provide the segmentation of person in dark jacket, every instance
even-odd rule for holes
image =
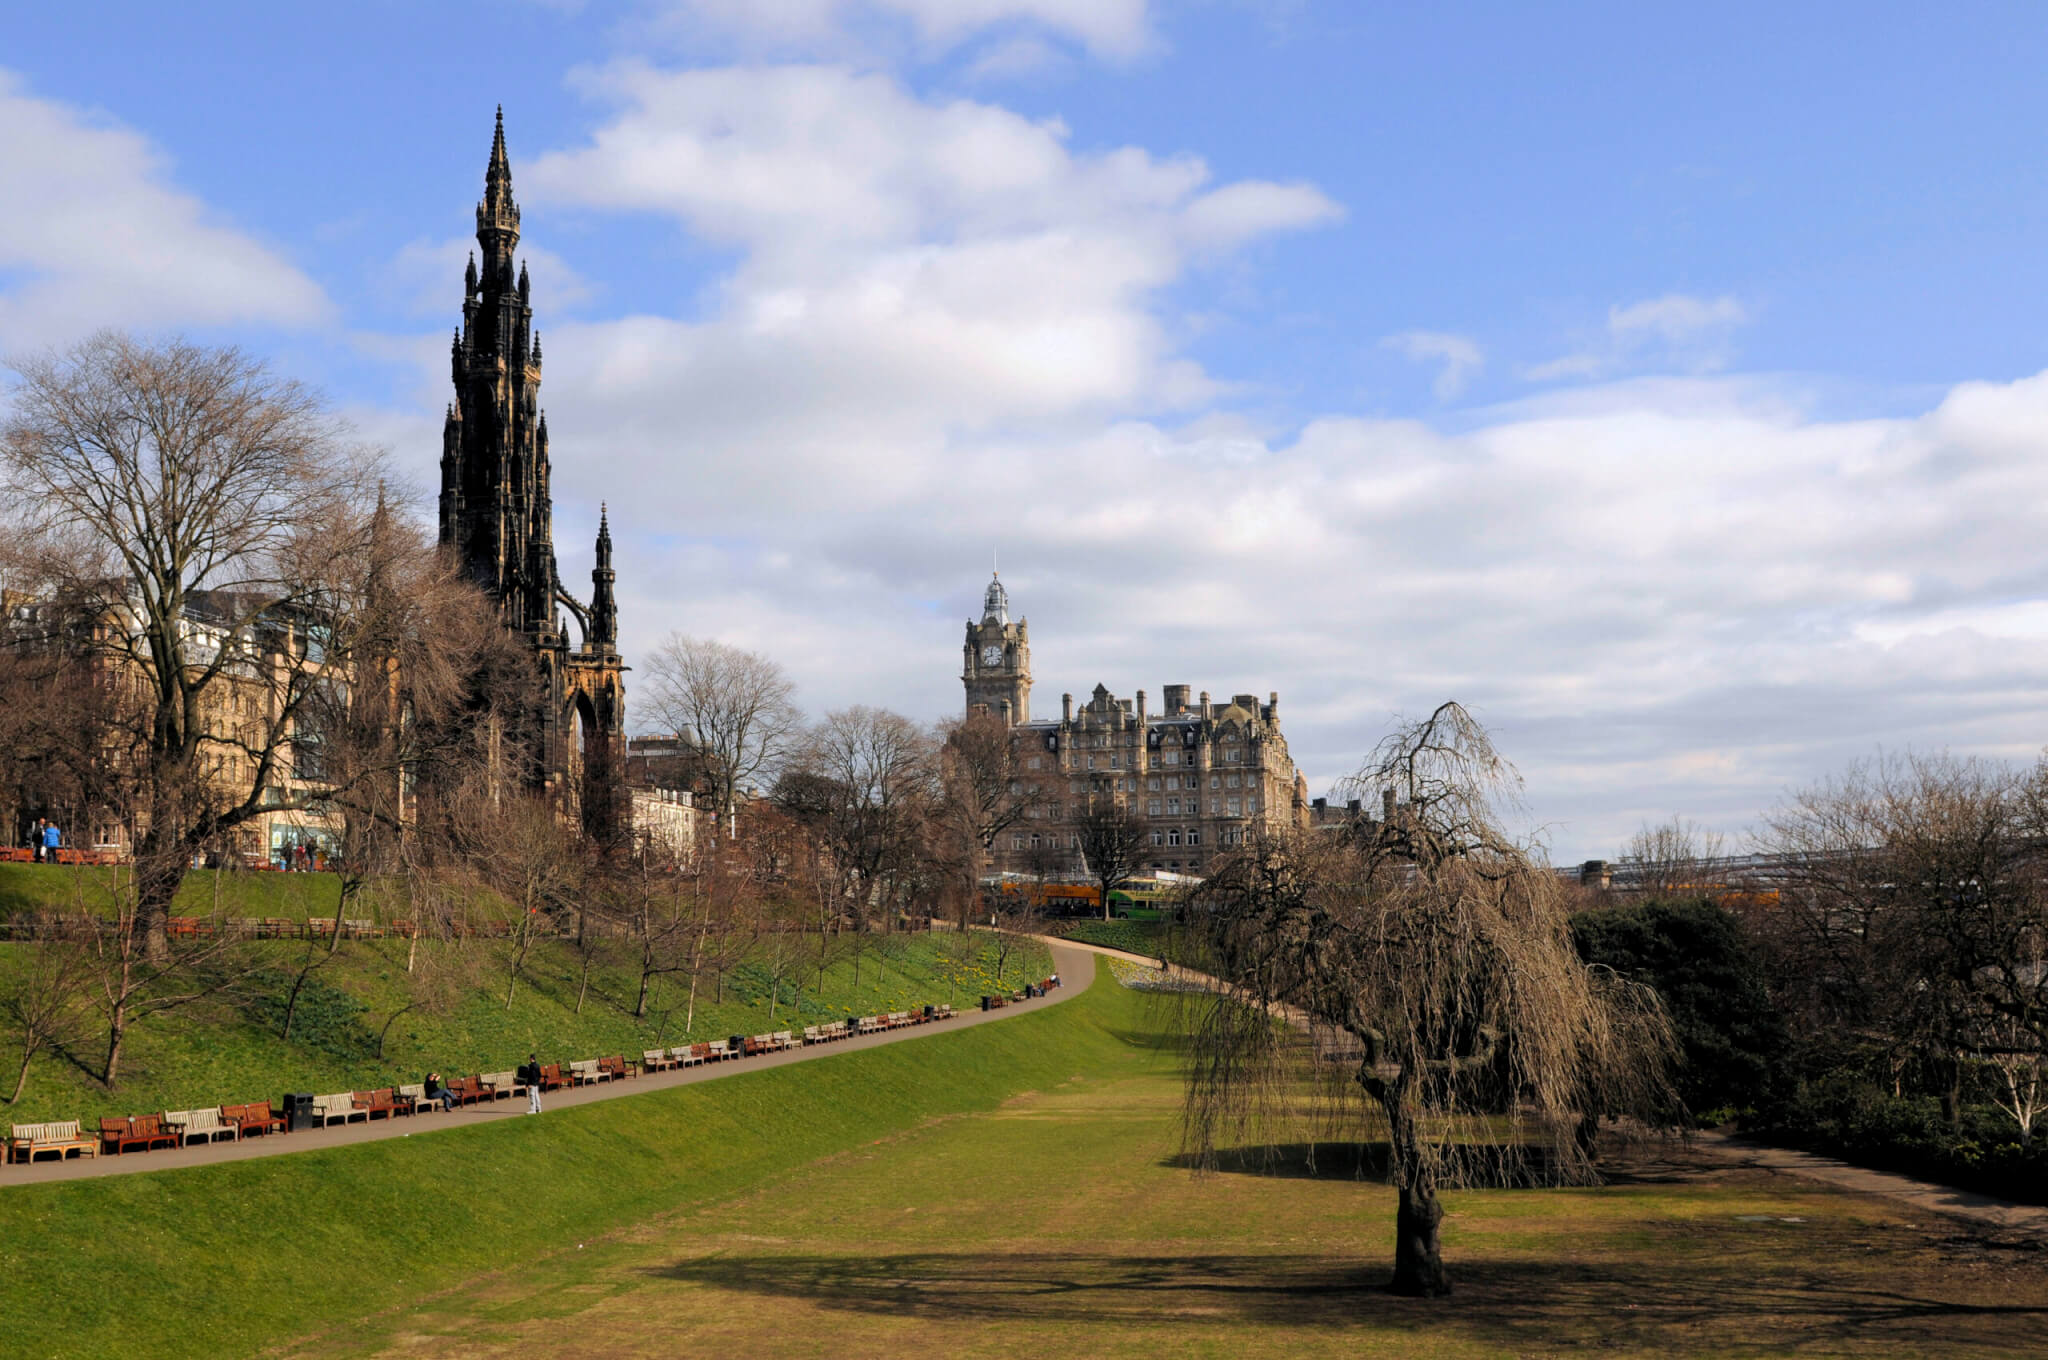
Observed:
[[[425,1095],[429,1101],[439,1101],[444,1112],[453,1110],[459,1105],[459,1097],[444,1084],[438,1070],[427,1073],[424,1083]]]
[[[516,1074],[517,1078],[527,1086],[529,1098],[528,1114],[537,1114],[542,1112],[541,1093],[543,1079],[540,1065],[536,1054],[530,1054],[528,1063],[520,1068]]]

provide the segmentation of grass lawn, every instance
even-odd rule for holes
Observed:
[[[1175,1163],[1180,1084],[1145,1001],[1103,977],[1087,995],[1047,1013],[1047,1026],[1105,1026],[1117,1045],[1075,1044],[1068,1078],[990,1108],[953,1110],[772,1175],[679,1203],[598,1239],[584,1238],[415,1304],[285,1348],[292,1356],[1015,1356],[1160,1356],[1885,1355],[2002,1356],[2041,1354],[2048,1331],[2048,1252],[1994,1247],[1931,1215],[1797,1181],[1716,1166],[1675,1149],[1633,1160],[1617,1183],[1597,1190],[1454,1193],[1445,1243],[1459,1286],[1449,1301],[1402,1301],[1380,1291],[1391,1265],[1392,1192],[1355,1179],[1326,1154],[1314,1175],[1296,1158],[1278,1175],[1194,1175]]]
[[[974,1005],[982,992],[995,990],[995,949],[982,940],[978,958],[958,957],[953,936],[910,933],[866,937],[858,965],[842,951],[820,977],[814,966],[791,971],[777,988],[760,959],[729,970],[721,987],[703,978],[692,1016],[686,979],[658,978],[645,1018],[632,1015],[639,980],[622,948],[594,967],[579,1011],[582,980],[574,948],[556,940],[537,945],[507,1008],[504,946],[497,941],[421,942],[419,969],[406,972],[408,941],[349,939],[329,961],[324,945],[290,941],[249,941],[260,967],[217,996],[147,1019],[130,1032],[119,1089],[108,1091],[93,1074],[103,1056],[104,1034],[88,1010],[76,1023],[68,1051],[38,1055],[22,1098],[0,1115],[6,1121],[84,1118],[277,1098],[285,1092],[370,1089],[420,1080],[430,1066],[449,1076],[514,1068],[534,1051],[551,1060],[639,1053],[650,1047],[841,1020],[847,1015],[933,1002]],[[1042,945],[1014,947],[1002,973],[1006,991],[1049,972],[1052,961]],[[307,958],[322,961],[300,1003],[289,1042],[280,1038],[284,998],[298,969]],[[0,1097],[11,1090],[20,1052],[0,1025]],[[0,943],[0,992],[32,945]],[[810,958],[816,937],[788,937],[776,943]],[[377,1058],[376,1039],[386,1026],[384,1058]],[[274,879],[328,879],[322,875],[273,875]]]
[[[217,912],[233,917],[332,917],[338,896],[335,877],[330,874],[195,870],[187,874],[175,902],[179,913],[207,916]],[[19,913],[74,909],[81,905],[101,909],[116,875],[126,875],[126,868],[8,863],[0,863],[0,921]]]

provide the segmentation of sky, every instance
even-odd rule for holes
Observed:
[[[1031,630],[1035,713],[1056,712],[1062,691],[1278,693],[1291,751],[1318,795],[1358,767],[1388,726],[1456,698],[1477,713],[1526,780],[1525,818],[1561,863],[1616,855],[1637,827],[1679,815],[1741,843],[1775,801],[1879,750],[1948,750],[2030,762],[2048,737],[2048,188],[2039,169],[2048,113],[2048,13],[2035,4],[1401,5],[1352,0],[535,0],[179,7],[86,1],[14,13],[0,39],[0,354],[34,353],[109,326],[241,345],[318,388],[431,504],[464,264],[496,107],[502,103],[546,368],[561,571],[584,594],[599,503],[609,504],[628,663],[673,631],[720,638],[779,659],[813,713],[864,702],[932,720],[959,710],[961,639],[994,563]]]

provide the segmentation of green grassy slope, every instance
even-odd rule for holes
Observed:
[[[333,916],[337,898],[336,878],[329,874],[194,870],[185,880],[175,901],[180,914],[304,918]],[[128,871],[105,867],[22,864],[0,862],[0,919],[31,912],[61,910],[84,904],[96,906],[104,900],[114,876]],[[367,910],[350,914],[370,915]]]
[[[571,945],[550,940],[537,947],[507,1009],[503,946],[491,942],[421,943],[418,970],[407,973],[408,941],[347,940],[303,992],[290,1042],[279,1039],[284,996],[309,950],[304,941],[251,941],[261,968],[220,996],[145,1020],[130,1033],[119,1089],[108,1092],[94,1076],[104,1041],[88,1019],[80,1022],[70,1054],[39,1055],[20,1103],[0,1108],[0,1121],[84,1118],[278,1098],[283,1092],[365,1089],[416,1081],[432,1066],[449,1076],[512,1068],[536,1050],[549,1060],[638,1053],[649,1047],[838,1020],[847,1015],[942,1001],[965,1006],[996,986],[994,949],[983,943],[980,958],[961,960],[948,954],[949,936],[900,934],[871,938],[858,963],[840,956],[824,972],[801,970],[773,991],[758,959],[732,969],[720,988],[706,977],[690,1017],[686,981],[658,979],[645,1018],[633,1016],[638,974],[620,957],[595,966],[579,1013],[580,965]],[[1050,971],[1050,957],[1040,945],[1015,949],[1002,973],[1006,990]],[[0,1030],[0,1096],[11,1087],[19,1051]],[[0,990],[31,946],[0,944]],[[377,1037],[389,1021],[384,1058],[375,1057]],[[325,944],[315,944],[309,957],[326,959]]]
[[[779,1174],[938,1116],[992,1108],[1020,1091],[1054,1086],[1077,1074],[1154,1062],[1156,1055],[1126,1038],[1141,1000],[1105,982],[1061,1005],[998,1023],[548,1114],[542,1118],[451,1128],[383,1142],[203,1168],[0,1190],[0,1269],[9,1300],[0,1356],[50,1357],[145,1353],[155,1357],[240,1355],[289,1336],[375,1312],[654,1215],[758,1186]]]

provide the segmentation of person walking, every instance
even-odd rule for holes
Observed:
[[[45,862],[52,863],[57,862],[59,848],[61,844],[61,832],[56,822],[47,822],[43,830],[45,853]]]
[[[520,1081],[528,1087],[529,1105],[528,1113],[537,1115],[542,1112],[541,1093],[543,1078],[541,1068],[536,1054],[530,1054],[528,1063],[520,1068],[517,1074]]]
[[[32,853],[32,861],[40,863],[43,857],[43,829],[46,822],[39,815],[30,826],[28,838],[28,845]]]

